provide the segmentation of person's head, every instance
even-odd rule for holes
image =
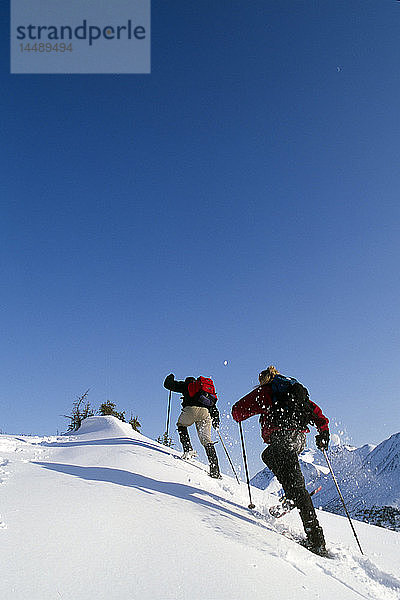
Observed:
[[[192,382],[196,381],[197,380],[193,377],[186,377],[185,382],[187,384],[191,383]]]
[[[275,376],[275,375],[279,374],[279,372],[274,365],[270,365],[264,370],[259,373],[259,381],[260,385],[263,385],[271,382]]]

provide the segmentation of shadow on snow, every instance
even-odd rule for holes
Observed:
[[[68,464],[50,463],[35,461],[35,464],[42,466],[44,468],[80,478],[85,480],[106,482],[136,489],[149,494],[157,493],[180,498],[219,512],[227,516],[233,516],[251,524],[261,526],[269,530],[273,528],[238,513],[221,504],[221,502],[228,505],[237,510],[246,510],[244,507],[207,491],[180,483],[158,480],[135,473],[119,469],[104,467],[86,467]],[[207,495],[210,499],[198,495],[203,494]]]

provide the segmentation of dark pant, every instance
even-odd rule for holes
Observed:
[[[303,432],[289,431],[277,431],[272,434],[271,438],[271,442],[262,453],[262,460],[278,479],[282,486],[287,498],[293,500],[299,511],[302,522],[309,541],[316,546],[324,546],[325,542],[322,530],[319,524],[311,498],[306,489],[303,475],[301,471],[298,456],[305,447],[306,436]]]

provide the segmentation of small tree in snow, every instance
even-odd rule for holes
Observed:
[[[108,399],[105,403],[101,404],[99,411],[100,416],[114,416],[124,422],[126,422],[125,419],[125,411],[121,412],[119,412],[115,410],[116,406],[115,403],[114,403],[109,400]]]
[[[89,401],[87,401],[88,389],[85,393],[74,402],[71,416],[63,415],[71,421],[68,427],[68,432],[73,431],[77,431],[80,427],[84,419],[88,417],[94,416],[94,412],[91,407]]]
[[[163,432],[165,433],[163,435],[158,437],[156,441],[159,443],[164,445],[168,447],[173,447],[174,445],[174,443],[171,437],[168,436],[167,432]]]
[[[133,417],[133,413],[131,413],[131,419],[130,417],[129,423],[135,431],[140,432],[141,424],[138,419],[138,416]]]

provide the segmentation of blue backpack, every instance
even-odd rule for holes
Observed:
[[[272,395],[272,412],[274,424],[285,429],[304,429],[310,421],[312,416],[313,408],[309,398],[308,390],[300,383],[295,379],[276,374],[271,383]]]

